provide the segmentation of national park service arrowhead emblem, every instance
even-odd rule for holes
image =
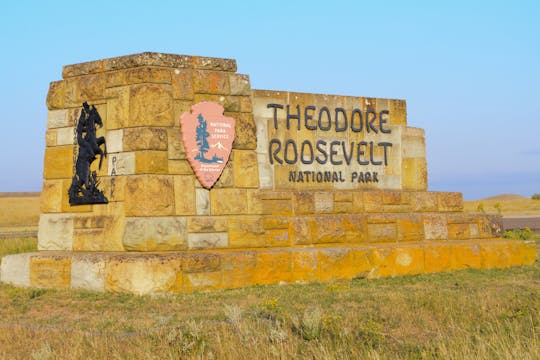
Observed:
[[[211,102],[201,102],[191,106],[191,113],[183,113],[180,119],[183,141],[187,157],[196,175],[203,187],[209,189],[213,186],[220,176],[230,156],[235,135],[235,119],[223,115],[224,108],[220,104]]]

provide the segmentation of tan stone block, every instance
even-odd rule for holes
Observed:
[[[167,129],[163,128],[149,127],[138,127],[136,128],[125,128],[123,134],[122,147],[123,151],[148,150],[168,150],[168,138]]]
[[[235,138],[233,144],[233,148],[235,149],[252,150],[256,149],[257,145],[256,129],[252,114],[248,113],[242,113],[234,116],[235,120]]]
[[[395,253],[394,275],[402,275],[419,274],[424,272],[424,248],[421,246],[415,245],[413,246],[407,246],[397,247],[394,249]]]
[[[503,229],[502,218],[500,215],[484,215],[478,217],[479,231],[479,237],[481,238],[502,237],[503,233]]]
[[[102,228],[105,226],[105,221],[107,217],[106,215],[95,215],[91,213],[87,214],[83,214],[77,215],[73,217],[73,225],[74,229]]]
[[[325,191],[327,192],[315,192],[314,195],[315,208],[315,212],[320,213],[329,213],[333,212],[334,207],[333,196],[332,192],[331,192]]]
[[[423,241],[425,237],[424,234],[424,224],[422,216],[418,215],[406,215],[406,216],[398,218],[397,222],[398,230],[398,242],[417,241]]]
[[[16,286],[26,287],[30,286],[30,257],[36,253],[20,253],[18,254],[6,255],[2,257],[0,273],[0,282],[10,284]]]
[[[451,250],[451,258],[452,270],[457,270],[471,268],[481,268],[481,257],[480,246],[477,244],[453,244]]]
[[[294,192],[292,201],[294,213],[297,215],[314,214],[315,212],[315,195],[313,192],[301,191],[299,192]]]
[[[56,147],[45,148],[44,165],[44,179],[71,179],[73,175],[73,168],[74,146],[56,146]]]
[[[229,74],[222,72],[215,71],[195,70],[193,74],[193,89],[195,93],[200,94],[213,94],[222,95],[229,94],[230,92]]]
[[[253,108],[251,98],[248,96],[239,96],[238,99],[240,106],[240,110],[238,110],[242,113],[250,113],[250,115],[253,111]]]
[[[76,141],[75,129],[72,127],[66,127],[62,128],[57,128],[56,131],[56,144],[57,146],[68,145],[72,145],[76,144],[77,140]]]
[[[182,134],[180,128],[176,127],[167,129],[168,137],[168,155],[169,159],[173,159],[186,160],[186,155],[185,150],[182,138]]]
[[[405,131],[402,137],[401,147],[402,151],[402,158],[426,158],[425,144],[425,140],[424,136],[407,136]]]
[[[353,191],[352,210],[353,213],[364,213],[364,197],[363,192],[355,191],[354,193]]]
[[[130,87],[129,110],[130,117],[129,120],[129,126],[133,127],[142,126],[174,126],[172,99],[171,88],[165,85],[143,84]]]
[[[227,117],[232,117],[236,119],[240,113],[241,107],[240,98],[236,96],[231,96],[208,94],[195,94],[193,98],[193,103],[206,102],[213,102],[218,103],[223,106],[225,111],[224,115]]]
[[[394,270],[396,254],[393,247],[379,247],[375,248],[372,248],[369,254],[369,261],[372,266],[372,268],[367,275],[367,278],[374,278],[390,276],[394,275]]]
[[[68,193],[72,182],[72,180],[64,180],[62,181],[63,187],[61,196],[62,202],[62,212],[78,212],[80,213],[85,212],[89,212],[93,211],[93,205],[79,205],[71,206],[69,202],[69,197]]]
[[[61,109],[65,107],[65,85],[64,81],[56,81],[50,83],[49,89],[46,100],[46,105],[49,110],[57,109]]]
[[[231,95],[240,95],[251,96],[251,90],[249,76],[241,74],[229,74],[230,91]]]
[[[105,290],[113,292],[132,293],[139,295],[177,292],[182,289],[182,274],[180,260],[179,258],[153,255],[140,256],[136,258],[128,255],[113,256],[107,263],[105,269]]]
[[[425,257],[424,263],[425,268],[425,272],[430,273],[448,271],[452,270],[451,257],[451,253],[452,245],[448,244],[438,243],[432,243],[434,244],[425,245],[424,249]]]
[[[206,189],[202,188],[202,189],[197,188],[196,191],[196,214],[199,215],[210,215],[210,191]]]
[[[239,248],[262,247],[266,246],[267,239],[266,232],[264,228],[262,218],[258,216],[244,216],[238,217],[230,218],[228,223],[229,245],[232,248]]]
[[[319,263],[318,254],[317,250],[302,249],[301,251],[296,251],[292,253],[292,274],[291,281],[302,282],[319,280]]]
[[[186,252],[181,255],[182,263],[182,269],[184,273],[201,273],[219,271],[221,263],[221,259],[220,255],[214,253],[198,252]]]
[[[269,229],[265,230],[266,240],[266,247],[291,247],[291,242],[288,229]]]
[[[188,217],[187,224],[187,228],[189,233],[203,233],[226,232],[228,229],[227,217],[218,217],[200,216],[195,217]]]
[[[109,176],[128,175],[135,174],[135,152],[124,152],[122,153],[109,154],[108,159],[108,164],[107,168]]]
[[[383,192],[381,191],[371,190],[373,191],[364,191],[363,194],[363,203],[365,212],[382,212],[383,196]]]
[[[194,83],[193,74],[193,70],[181,69],[175,69],[172,78],[172,94],[174,99],[189,99],[187,100],[193,99],[194,90],[193,89],[193,81]]]
[[[168,174],[168,163],[167,152],[165,151],[144,150],[135,152],[135,174]]]
[[[197,56],[192,57],[193,65],[195,69],[208,70],[222,71],[231,72],[236,72],[237,70],[236,60],[232,59],[217,58]]]
[[[275,165],[273,173],[274,188],[277,190],[286,190],[284,189],[292,190],[297,187],[296,183],[289,181],[289,172],[293,171],[297,171],[299,169],[294,165],[286,165],[285,163],[281,165]]]
[[[322,216],[318,217],[313,217],[309,219],[312,243],[314,244],[327,243],[341,243],[346,241],[346,232],[345,234],[342,218],[341,216]]]
[[[351,279],[355,274],[353,271],[350,249],[340,248],[331,248],[329,249],[320,249],[318,252],[319,274],[318,279],[324,281],[339,279]]]
[[[52,110],[48,112],[47,117],[47,129],[53,129],[67,127],[69,126],[68,121],[68,110],[64,109],[60,109],[62,110]]]
[[[195,185],[195,181],[194,176],[174,176],[175,207],[175,211],[176,215],[196,215],[196,200]]]
[[[126,82],[130,84],[147,83],[152,83],[171,84],[171,70],[159,67],[138,67],[125,70]]]
[[[198,291],[215,290],[222,289],[223,285],[223,276],[221,272],[210,272],[208,273],[202,273],[184,274],[183,281],[183,292],[189,293],[194,291]]]
[[[224,288],[236,288],[249,285],[253,285],[253,276],[256,266],[256,255],[255,251],[235,251],[233,252],[224,252],[222,255],[222,262],[221,266],[223,274],[223,284]]]
[[[214,188],[229,188],[234,186],[235,184],[235,179],[234,162],[230,160],[229,160],[225,166],[218,180],[214,185]]]
[[[50,129],[46,131],[45,138],[46,147],[58,146],[57,145],[57,129]]]
[[[125,227],[124,202],[111,202],[106,206],[107,213],[104,217],[103,232],[103,251],[125,251],[122,241],[124,234]]]
[[[397,227],[395,222],[387,221],[383,220],[380,222],[374,222],[370,219],[367,224],[368,236],[367,241],[372,243],[393,242],[397,242],[398,238]]]
[[[104,251],[104,243],[105,241],[103,228],[90,228],[86,229],[75,229],[73,235],[73,251]]]
[[[430,215],[423,215],[424,228],[425,240],[444,240],[448,239],[447,219],[445,215],[437,215],[434,214]]]
[[[293,215],[293,205],[291,200],[267,199],[269,200],[262,200],[262,213],[266,215],[275,215],[273,216],[282,215]]]
[[[261,193],[258,189],[247,189],[248,209],[248,213],[254,215],[260,215],[264,214],[264,206]]]
[[[169,174],[174,175],[194,175],[193,169],[187,160],[173,160],[169,159],[168,162],[168,170]]]
[[[107,130],[127,128],[130,118],[129,106],[130,100],[130,86],[123,86],[121,87],[107,89],[106,94],[108,96],[107,103],[107,120],[105,124]]]
[[[180,217],[140,217],[138,218],[126,218],[126,224],[123,239],[123,245],[126,250],[131,251],[161,251],[182,250],[187,248],[187,243],[186,218]]]
[[[40,195],[40,209],[41,213],[53,213],[62,211],[62,202],[63,180],[44,180],[43,185],[42,191]]]
[[[73,232],[73,219],[71,215],[67,214],[41,214],[40,217],[38,231],[38,250],[72,250]]]
[[[343,221],[343,225],[345,233],[345,241],[348,243],[362,243],[366,242],[367,234],[367,224],[363,216],[354,215],[342,216]]]
[[[434,212],[438,211],[438,194],[433,192],[413,192],[410,197],[411,209],[416,212]]]
[[[403,158],[402,161],[402,185],[404,190],[410,190],[427,191],[427,166],[425,158]]]
[[[207,232],[205,233],[192,233],[188,234],[188,246],[189,250],[202,249],[228,248],[228,232]]]
[[[290,252],[278,251],[270,251],[268,252],[261,252],[256,254],[256,267],[253,274],[253,284],[267,284],[283,282],[291,282],[292,278],[292,255]]]
[[[71,288],[74,289],[95,291],[102,292],[104,291],[104,283],[105,259],[102,257],[85,254],[77,255],[72,256],[71,263]]]
[[[304,245],[311,244],[312,242],[311,232],[310,221],[308,217],[295,217],[290,220],[289,225],[289,235],[293,244],[298,245]]]
[[[109,202],[124,201],[125,199],[125,189],[127,176],[108,176],[100,178],[101,184],[101,189],[105,195]]]
[[[348,214],[353,213],[353,204],[350,202],[334,202],[334,212],[340,214]]]
[[[351,271],[353,275],[353,278],[367,278],[370,272],[373,267],[370,260],[370,250],[366,248],[353,248],[350,250],[351,266]]]
[[[334,197],[334,201],[337,202],[353,202],[353,192],[349,191],[337,191],[333,193]]]
[[[125,200],[125,212],[126,216],[164,216],[175,214],[174,197],[174,181],[172,176],[160,175],[135,175],[127,178]]]
[[[242,188],[258,188],[259,184],[258,165],[256,152],[251,150],[233,150],[234,160],[233,164],[234,174],[234,186]]]
[[[454,212],[463,210],[463,205],[462,194],[458,193],[440,192],[438,195],[438,203],[439,211],[444,212]]]
[[[70,287],[71,273],[71,259],[66,256],[58,256],[50,255],[41,256],[38,255],[30,257],[30,284],[32,287],[45,288],[65,289]]]
[[[267,216],[263,217],[263,226],[265,230],[274,229],[289,229],[289,217],[285,216]]]
[[[232,189],[226,188],[224,189],[212,189],[210,192],[210,213],[213,215],[225,215],[246,214],[248,209],[247,194],[246,189]]]
[[[127,75],[125,71],[109,71],[107,72],[102,74],[105,80],[106,92],[111,88],[127,85]]]
[[[448,231],[448,239],[453,240],[460,240],[469,239],[470,237],[470,228],[469,224],[455,223],[457,224],[449,224],[447,225]]]
[[[407,125],[407,119],[406,104],[405,100],[397,100],[389,99],[389,103],[388,105],[390,113],[389,112],[390,124],[395,125]]]
[[[104,99],[105,97],[105,77],[99,74],[95,75],[90,75],[79,77],[65,79],[65,106],[75,107],[80,106],[84,101],[93,102]]]

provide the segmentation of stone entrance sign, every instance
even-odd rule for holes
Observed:
[[[84,289],[144,294],[232,288],[260,284],[388,276],[446,271],[459,269],[503,267],[533,263],[537,255],[534,243],[500,239],[500,219],[483,214],[464,214],[461,193],[428,192],[424,130],[408,126],[405,100],[300,93],[251,89],[248,76],[236,73],[235,60],[154,53],[146,53],[65,66],[62,80],[51,83],[47,98],[48,114],[38,252],[5,256],[1,266],[1,281],[21,286]],[[78,154],[77,127],[85,101],[98,112],[104,126],[95,128],[96,139],[103,137],[107,155],[99,169],[99,161],[91,162],[89,173],[93,175],[108,203],[70,204],[69,195]]]

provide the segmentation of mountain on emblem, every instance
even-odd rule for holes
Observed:
[[[229,158],[235,134],[235,119],[223,115],[224,108],[220,104],[211,102],[202,102],[191,106],[191,113],[183,113],[180,120],[182,131],[182,136],[188,159],[197,177],[202,185],[208,189],[212,187],[220,176]]]

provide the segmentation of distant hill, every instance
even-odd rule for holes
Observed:
[[[516,194],[499,194],[501,195],[497,195],[481,199],[481,201],[499,201],[518,200],[522,200],[529,199],[529,198]]]
[[[0,198],[11,197],[38,197],[40,196],[40,192],[0,192]]]

